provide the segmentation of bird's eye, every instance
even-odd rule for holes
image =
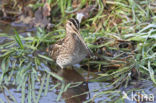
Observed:
[[[73,23],[69,23],[70,27],[72,24]]]

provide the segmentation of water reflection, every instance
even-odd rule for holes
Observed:
[[[81,74],[79,74],[76,70],[72,69],[62,69],[56,73],[58,74],[58,75],[64,78],[66,84],[69,83],[83,82],[83,83],[77,86],[70,88],[66,89],[68,90],[64,92],[62,96],[66,102],[67,103],[82,103],[84,100],[85,102],[88,96],[88,91],[89,91],[88,87],[88,83],[86,83],[84,78],[83,78]]]

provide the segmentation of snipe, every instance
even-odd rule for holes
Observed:
[[[49,54],[52,58],[52,59],[56,61],[56,62],[62,69],[66,67],[66,66],[70,66],[78,63],[83,60],[86,56],[90,56],[92,53],[91,51],[85,43],[82,37],[81,36],[79,31],[80,27],[79,21],[76,19],[73,18],[69,19],[66,23],[66,35],[64,39],[63,40],[59,40],[56,44],[52,45],[48,50]]]

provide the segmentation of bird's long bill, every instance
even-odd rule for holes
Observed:
[[[79,32],[77,33],[76,34],[80,40],[81,42],[84,46],[88,52],[89,55],[93,55],[92,50],[91,52],[90,48],[87,47],[89,46],[87,46]]]

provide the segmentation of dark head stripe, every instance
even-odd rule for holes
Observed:
[[[76,19],[72,18],[68,20],[71,21],[78,30],[80,27],[79,21]]]

